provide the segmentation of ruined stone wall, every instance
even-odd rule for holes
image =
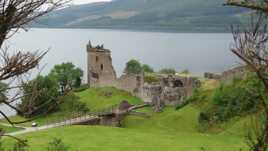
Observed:
[[[162,106],[164,105],[173,106],[186,100],[186,98],[192,95],[194,88],[198,86],[198,80],[194,78],[188,77],[169,76],[167,77],[163,77],[161,78],[161,82],[159,84],[155,84],[149,85],[151,84],[145,84],[143,88],[142,99],[146,101],[146,102],[150,102],[154,105]],[[155,107],[158,108],[160,107]]]
[[[116,80],[116,84],[115,86],[120,89],[125,90],[132,93],[133,94],[137,96],[141,96],[139,95],[142,93],[142,89],[144,84],[144,78],[143,74],[123,74],[121,77]]]
[[[241,78],[246,74],[247,70],[248,69],[244,66],[240,66],[235,68],[234,68],[223,72],[221,76],[220,80],[226,83],[230,82],[235,78]]]
[[[167,105],[174,105],[188,97],[192,95],[193,90],[196,85],[196,79],[187,77],[183,77],[163,75],[161,82],[157,85],[144,85],[144,74],[123,74],[121,77],[117,78],[112,62],[111,54],[110,50],[106,49],[102,46],[93,47],[89,42],[87,47],[88,57],[88,82],[91,87],[95,87],[112,86],[129,92],[136,96],[141,98],[147,102],[154,102],[154,100],[161,106],[162,104]]]
[[[212,73],[206,72],[204,74],[204,78],[211,79],[220,80],[221,79],[221,75],[219,74]]]

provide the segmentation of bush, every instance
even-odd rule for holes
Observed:
[[[146,64],[145,64],[141,66],[143,67],[142,68],[144,72],[149,73],[153,73],[154,72],[153,68]]]
[[[27,151],[27,147],[28,147],[26,143],[26,140],[25,143],[20,142],[16,142],[11,150],[12,151]]]
[[[90,86],[86,84],[85,85],[81,85],[81,86],[72,90],[75,92],[81,92],[86,90],[90,88]]]
[[[159,72],[159,73],[164,74],[170,74],[175,75],[176,74],[176,70],[171,68],[163,68],[165,69],[161,69]]]
[[[126,66],[125,71],[127,74],[140,74],[142,71],[142,67],[139,61],[132,59],[134,60],[129,60],[131,61],[127,62]]]
[[[264,90],[264,88],[262,84],[255,76],[251,75],[250,75],[245,79],[235,79],[232,84],[226,85],[222,85],[214,91],[214,93],[210,104],[206,110],[201,113],[200,112],[199,121],[200,123],[209,122],[215,123],[220,122],[226,121],[236,116],[240,116],[244,114],[249,114],[257,112],[259,109]]]
[[[69,147],[64,144],[61,139],[55,138],[50,142],[49,143],[47,149],[47,151],[69,151]]]
[[[71,113],[75,112],[84,113],[89,112],[89,108],[88,108],[86,103],[79,101],[79,97],[74,94],[73,92],[70,92],[64,96],[62,96],[59,98],[60,104],[61,102],[60,106],[60,110],[62,110],[64,112],[73,112]]]
[[[38,76],[37,78],[31,81],[23,86],[23,92],[24,96],[21,100],[21,102],[18,107],[22,113],[18,113],[21,115],[27,117],[31,117],[45,113],[51,112],[57,109],[58,105],[57,100],[57,98],[59,95],[57,82],[52,78],[48,76]]]

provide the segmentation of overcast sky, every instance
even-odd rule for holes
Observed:
[[[73,0],[73,3],[76,4],[82,4],[95,2],[106,1],[112,1],[110,0]]]

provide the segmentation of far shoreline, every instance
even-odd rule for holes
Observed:
[[[231,34],[231,32],[227,32],[223,30],[189,30],[185,30],[167,29],[162,29],[150,28],[152,29],[144,28],[125,28],[107,27],[56,27],[58,26],[52,27],[34,26],[30,27],[27,28],[37,29],[84,29],[99,30],[116,31],[136,32],[146,32],[151,33],[155,32],[160,33],[173,33],[190,34]]]

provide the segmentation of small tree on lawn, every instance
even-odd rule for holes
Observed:
[[[65,93],[66,91],[71,90],[80,86],[82,80],[81,80],[83,76],[83,71],[79,68],[75,67],[75,65],[69,62],[67,63],[63,63],[59,65],[55,65],[50,74],[50,76],[54,77],[57,81],[59,86],[60,86],[61,93]]]
[[[22,114],[20,115],[27,117],[32,117],[37,115],[41,115],[45,113],[48,113],[54,110],[57,106],[57,97],[59,96],[58,87],[56,80],[49,76],[38,76],[37,78],[33,80],[28,83],[24,84],[23,89],[24,97],[22,97],[21,102],[19,105],[19,110],[20,108]],[[39,92],[38,94],[34,93],[30,93],[34,90]],[[31,99],[28,98],[33,98]]]

